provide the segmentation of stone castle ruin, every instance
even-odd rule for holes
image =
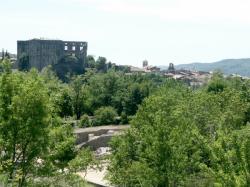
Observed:
[[[49,65],[54,66],[58,65],[58,63],[60,67],[60,62],[65,62],[64,58],[69,56],[75,58],[73,59],[77,59],[77,68],[82,67],[86,60],[87,52],[87,42],[71,41],[54,40],[40,39],[31,39],[33,40],[21,41],[17,41],[17,61],[18,67],[21,66],[28,66],[31,68],[36,68],[40,71],[45,67]]]

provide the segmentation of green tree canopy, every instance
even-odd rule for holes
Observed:
[[[46,146],[48,143],[48,138],[49,110],[48,99],[46,90],[37,72],[33,70],[29,73],[25,75],[21,73],[17,74],[6,72],[1,76],[0,81],[0,139],[4,140],[1,145],[1,149],[4,153],[1,157],[1,170],[8,175],[9,180],[18,180],[20,187],[25,183],[26,178],[36,163],[38,157],[46,150]]]
[[[249,186],[249,155],[246,149],[249,138],[249,126],[247,122],[247,113],[249,106],[244,95],[245,91],[236,89],[229,84],[221,90],[210,91],[205,89],[192,91],[183,86],[169,82],[162,88],[143,102],[132,122],[131,127],[124,135],[114,138],[112,144],[112,150],[111,163],[109,169],[109,178],[113,184],[121,186],[187,186],[191,185],[204,186],[214,185],[231,186]]]

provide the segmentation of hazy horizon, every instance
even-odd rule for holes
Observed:
[[[1,23],[0,49],[4,48],[12,53],[16,53],[16,40],[25,40],[42,37],[65,40],[79,40],[88,42],[88,54],[98,56],[103,56],[114,63],[138,66],[141,66],[143,60],[147,59],[150,65],[167,65],[171,62],[175,64],[181,64],[197,62],[215,62],[223,59],[242,58],[246,58],[250,57],[250,39],[249,35],[250,31],[250,18],[248,8],[250,4],[247,0],[191,0],[187,1],[183,0],[94,0],[52,0],[36,1],[26,0],[24,1],[12,0],[0,2],[1,11],[0,15],[3,19]]]

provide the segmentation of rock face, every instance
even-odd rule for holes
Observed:
[[[68,41],[56,40],[31,39],[33,40],[21,41],[17,41],[17,63],[19,63],[22,56],[27,56],[29,60],[29,66],[32,67],[36,68],[40,71],[45,67],[49,65],[55,66],[53,65],[55,65],[62,59],[66,56],[73,56],[80,60],[83,66],[84,61],[85,62],[87,54],[87,42]]]

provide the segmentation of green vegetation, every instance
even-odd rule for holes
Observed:
[[[155,74],[130,74],[126,66],[118,66],[101,57],[96,60],[89,56],[83,68],[84,74],[75,75],[69,74],[62,79],[58,78],[52,67],[48,67],[39,72],[34,69],[12,72],[9,61],[5,59],[0,63],[0,185],[25,186],[85,186],[86,184],[75,172],[86,172],[87,168],[98,163],[90,149],[78,150],[75,145],[76,139],[73,133],[74,126],[84,127],[115,124],[128,124],[129,120],[132,127],[120,136],[113,138],[111,143],[112,153],[110,157],[107,177],[115,186],[141,186],[145,187],[190,186],[250,186],[250,81],[237,78],[224,78],[221,73],[215,72],[209,83],[198,89],[192,90],[184,84]]]
[[[7,186],[7,185],[18,186],[48,186],[62,183],[62,186],[72,186],[72,184],[86,184],[75,173],[78,168],[85,168],[90,165],[94,161],[92,153],[88,150],[84,150],[80,151],[76,149],[75,144],[76,140],[71,126],[64,124],[63,120],[60,116],[61,111],[57,104],[62,95],[57,95],[56,91],[65,88],[58,83],[56,79],[49,79],[49,75],[47,80],[35,70],[27,72],[11,72],[10,65],[6,59],[0,62],[1,69],[0,78],[0,158],[0,185]],[[81,162],[79,162],[79,156],[86,156],[81,158]]]
[[[95,125],[114,124],[114,120],[103,121],[104,124],[94,116],[101,107],[112,107],[113,109],[112,113],[117,113],[115,117],[122,117],[121,123],[128,123],[128,119],[135,114],[141,102],[165,82],[164,78],[158,75],[150,74],[146,75],[136,74],[126,74],[128,68],[124,66],[118,66],[109,62],[108,63],[104,57],[99,57],[96,61],[92,56],[88,56],[88,60],[85,66],[85,73],[80,75],[73,75],[68,77],[66,82],[57,78],[56,74],[53,71],[53,67],[44,68],[41,74],[49,90],[49,94],[52,96],[53,102],[59,116],[65,118],[73,117],[73,119],[80,120],[83,115],[91,117],[89,121],[89,126]],[[116,123],[120,121],[116,119]],[[81,122],[79,126],[82,126]]]
[[[39,72],[34,69],[29,70],[25,57],[18,68],[23,71],[12,71],[10,63],[8,59],[0,60],[0,175],[1,185],[24,186],[48,186],[56,184],[63,186],[85,185],[84,181],[75,172],[86,172],[87,167],[97,163],[91,151],[87,149],[79,150],[75,147],[76,138],[73,133],[72,125],[77,124],[82,127],[123,123],[128,123],[128,119],[136,113],[138,107],[144,99],[156,90],[159,86],[163,84],[164,79],[155,75],[126,75],[126,69],[107,62],[105,58],[100,57],[96,61],[90,57],[85,69],[86,73],[79,75],[71,75],[67,76],[67,81],[61,80],[57,77],[52,67],[48,67]]]
[[[28,71],[30,69],[29,56],[27,54],[23,53],[20,58],[18,64],[18,69],[22,71]]]
[[[143,102],[131,124],[131,128],[126,133],[119,137],[115,137],[111,144],[112,148],[111,163],[109,167],[109,178],[112,183],[121,186],[156,186],[160,187],[171,186],[250,186],[250,153],[249,149],[250,135],[249,113],[250,109],[249,97],[250,89],[250,82],[235,78],[225,79],[217,72],[207,86],[199,90],[193,91],[186,87],[171,81],[164,86]]]
[[[47,142],[47,126],[49,118],[48,114],[49,112],[48,99],[46,96],[46,91],[44,86],[38,76],[36,72],[32,71],[26,75],[22,74],[11,74],[9,70],[7,70],[1,75],[0,84],[1,89],[0,92],[0,117],[1,124],[0,128],[1,138],[1,152],[3,152],[3,156],[1,160],[1,168],[8,176],[9,180],[16,180],[16,176],[18,175],[18,182],[20,186],[23,186],[28,172],[32,170],[36,159],[41,153],[45,151]]]
[[[83,60],[76,57],[77,56],[68,55],[59,60],[59,62],[53,65],[53,69],[56,73],[59,78],[64,81],[67,82],[69,81],[69,77],[75,74],[77,75],[82,74],[84,73]]]
[[[114,108],[109,106],[110,107],[102,107],[95,111],[95,115],[97,124],[100,125],[105,124],[103,125],[111,124],[115,124],[115,117],[117,117],[117,113],[115,109]]]

